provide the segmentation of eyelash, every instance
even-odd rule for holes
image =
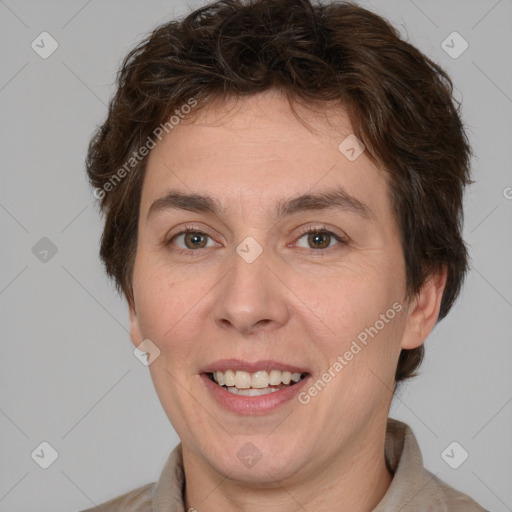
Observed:
[[[325,226],[307,226],[300,229],[300,236],[296,239],[298,240],[307,234],[320,234],[329,235],[339,242],[339,245],[345,245],[349,242],[346,238],[342,237],[331,231]],[[196,233],[204,235],[210,238],[212,238],[202,230],[194,226],[185,225],[184,229],[170,238],[164,245],[169,246],[173,240],[180,236],[185,234]],[[320,257],[325,256],[325,252],[332,247],[328,247],[324,249],[303,249],[312,254]],[[196,249],[174,249],[179,253],[191,255],[195,252],[200,252]]]

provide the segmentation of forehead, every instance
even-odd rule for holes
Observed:
[[[385,175],[364,152],[352,162],[338,147],[348,136],[353,137],[350,119],[343,108],[326,109],[318,114],[296,105],[296,111],[307,125],[302,124],[290,109],[288,101],[275,92],[267,92],[237,100],[217,100],[182,121],[163,137],[149,155],[142,195],[141,214],[146,216],[154,200],[161,197],[169,190],[178,190],[186,194],[207,195],[219,199],[219,205],[224,212],[238,211],[242,200],[246,208],[275,213],[286,198],[341,187],[349,195],[367,204],[376,216],[387,214],[390,209]]]

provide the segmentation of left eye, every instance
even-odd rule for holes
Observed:
[[[307,232],[300,237],[299,240],[307,236],[307,243],[314,247],[310,247],[308,248],[317,249],[325,249],[330,247],[330,243],[333,239],[340,243],[344,243],[343,239],[334,233],[327,230],[321,229],[314,229]]]

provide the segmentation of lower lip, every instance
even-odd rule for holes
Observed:
[[[254,396],[246,396],[236,395],[228,391],[214,382],[205,374],[200,374],[208,390],[220,405],[232,412],[239,414],[250,415],[264,414],[274,410],[284,403],[289,401],[296,397],[305,383],[310,377],[310,374],[294,385],[264,395]]]

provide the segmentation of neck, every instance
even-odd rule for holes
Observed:
[[[230,475],[229,479],[216,471],[205,461],[183,447],[183,456],[186,484],[184,499],[187,511],[196,509],[201,512],[211,512],[221,510],[228,512],[242,511],[247,512],[295,512],[299,510],[341,510],[353,512],[371,512],[384,496],[391,483],[392,477],[387,467],[384,456],[385,426],[377,432],[374,427],[359,435],[342,453],[334,453],[327,459],[321,460],[319,465],[298,471],[294,477],[279,481],[269,477],[268,483],[254,485],[238,482]]]

